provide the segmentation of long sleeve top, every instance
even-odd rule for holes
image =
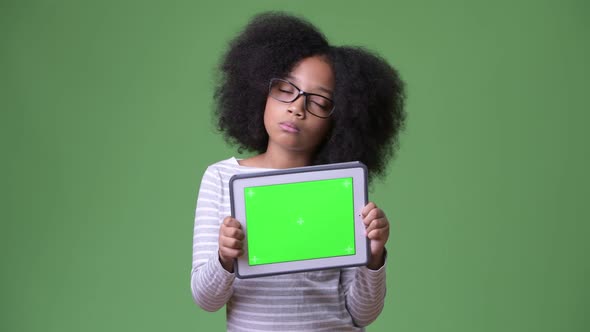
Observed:
[[[222,267],[218,258],[218,241],[220,224],[226,216],[230,216],[229,180],[233,174],[262,171],[266,169],[241,166],[234,157],[208,166],[202,179],[197,201],[194,228],[191,285],[193,300],[206,311],[216,311],[226,305],[227,331],[364,331],[364,327],[374,321],[380,313],[383,307],[386,288],[385,265],[378,270],[371,270],[364,266],[359,267],[314,271],[270,276],[248,279],[240,279]]]

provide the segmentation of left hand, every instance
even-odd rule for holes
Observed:
[[[389,222],[383,211],[377,207],[375,203],[369,202],[361,211],[366,229],[367,236],[370,240],[371,257],[367,266],[371,269],[379,269],[384,263],[384,249],[389,236]]]

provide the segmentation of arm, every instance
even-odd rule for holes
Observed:
[[[383,211],[377,207],[374,203],[371,202],[365,206],[362,212],[366,229],[367,236],[371,241],[370,245],[371,253],[369,261],[367,265],[359,268],[345,269],[342,272],[342,282],[345,292],[346,306],[354,321],[357,326],[366,326],[375,320],[383,309],[386,290],[385,260],[386,256],[385,244],[389,235],[389,223]]]
[[[385,271],[386,267],[385,265],[378,270],[372,270],[365,266],[354,268],[343,269],[341,273],[341,281],[345,289],[346,307],[352,318],[356,326],[363,327],[368,325],[377,319],[383,308],[386,291],[386,275]]]
[[[215,311],[223,307],[234,293],[232,287],[235,276],[223,268],[219,261],[218,254],[218,247],[220,223],[220,204],[223,193],[223,186],[221,177],[217,171],[210,167],[206,171],[203,177],[199,191],[195,215],[195,221],[193,241],[193,258],[191,278],[191,288],[194,301],[203,309],[209,311]]]

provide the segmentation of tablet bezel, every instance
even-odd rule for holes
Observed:
[[[369,241],[366,236],[361,214],[362,209],[367,203],[367,167],[359,161],[334,164],[302,167],[280,170],[275,170],[250,173],[237,174],[231,177],[229,184],[232,216],[239,221],[246,237],[244,241],[244,254],[234,261],[234,268],[237,278],[249,278],[280,274],[366,265],[370,254]],[[353,196],[355,251],[354,255],[341,256],[256,265],[251,266],[248,262],[248,232],[245,214],[244,189],[248,187],[279,184],[298,183],[310,181],[337,179],[339,178],[352,178],[353,184]]]

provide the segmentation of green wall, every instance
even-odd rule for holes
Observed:
[[[189,286],[194,205],[201,176],[207,164],[239,154],[216,133],[211,117],[214,68],[228,40],[258,11],[278,8],[304,15],[321,28],[333,43],[360,45],[376,50],[399,69],[408,87],[408,123],[397,158],[391,164],[387,180],[376,182],[370,197],[386,210],[392,223],[388,265],[388,292],[384,312],[368,331],[588,331],[590,327],[589,191],[588,106],[590,4],[582,0],[546,1],[319,1],[34,1],[0,0],[1,215],[0,242],[0,331],[223,331],[225,312],[207,313],[192,303]]]

